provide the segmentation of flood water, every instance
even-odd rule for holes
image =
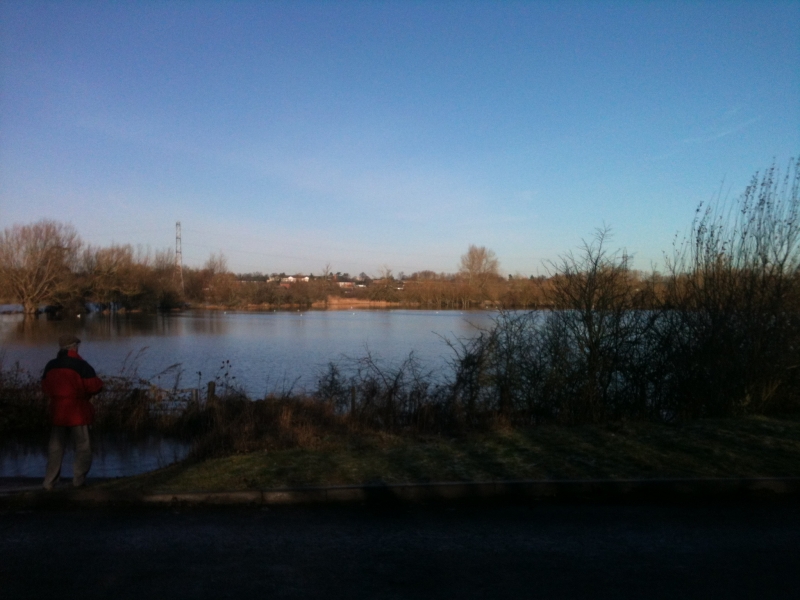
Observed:
[[[209,381],[226,377],[254,398],[290,387],[312,389],[318,376],[330,361],[347,362],[370,354],[385,365],[398,364],[412,351],[427,369],[443,370],[452,354],[444,339],[465,339],[476,335],[477,328],[489,326],[494,313],[482,311],[361,310],[357,311],[251,312],[194,311],[167,314],[89,315],[85,318],[68,320],[24,319],[22,315],[0,315],[0,358],[5,369],[17,364],[34,375],[40,374],[47,361],[56,355],[58,337],[66,332],[76,334],[82,341],[80,352],[95,368],[101,377],[118,375],[137,376],[165,388],[173,387],[177,381],[179,388],[202,387]]]
[[[130,476],[162,468],[185,458],[191,448],[190,444],[174,440],[163,439],[155,436],[132,441],[93,436],[92,441],[93,461],[89,476],[107,478]],[[47,441],[46,437],[39,443],[10,441],[0,444],[0,477],[43,477],[47,461]],[[61,477],[68,479],[72,477],[73,452],[71,448],[65,453],[62,463]]]
[[[264,312],[189,311],[169,314],[91,315],[80,319],[50,320],[43,317],[28,320],[17,314],[0,314],[0,361],[6,370],[17,365],[38,378],[46,362],[57,355],[57,338],[64,333],[74,333],[83,341],[80,351],[102,377],[121,375],[134,376],[164,388],[203,388],[208,381],[229,382],[243,389],[254,399],[269,393],[314,388],[318,376],[332,360],[346,368],[351,360],[370,355],[385,366],[397,365],[413,351],[425,369],[444,373],[452,353],[444,339],[456,340],[474,337],[480,328],[490,325],[494,313],[478,312],[398,310],[360,310],[350,311]],[[155,438],[124,444],[96,439],[91,477],[127,476],[159,468],[186,456],[188,445]],[[0,443],[0,476],[42,477],[46,461],[46,439],[40,445]],[[71,454],[64,459],[62,476],[71,476]]]

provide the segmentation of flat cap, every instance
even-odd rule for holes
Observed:
[[[61,336],[60,336],[58,341],[60,349],[64,349],[69,347],[73,345],[80,344],[81,340],[74,335],[70,334],[66,334]]]

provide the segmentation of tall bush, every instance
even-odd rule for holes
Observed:
[[[663,359],[667,362],[669,376],[663,380],[676,411],[687,417],[784,410],[800,406],[800,196],[800,164],[793,162],[783,178],[775,166],[753,177],[750,184],[736,202],[699,208],[687,238],[675,250],[669,265],[669,276],[664,309],[666,322]]]
[[[649,332],[657,320],[655,312],[635,310],[641,293],[632,285],[627,254],[607,251],[608,229],[602,229],[575,253],[567,253],[553,266],[547,301],[555,309],[543,312],[501,312],[492,327],[469,342],[454,347],[456,354],[453,393],[464,406],[468,415],[491,409],[515,419],[538,420],[543,418],[567,423],[594,422],[624,415],[643,415],[649,412],[643,373]]]

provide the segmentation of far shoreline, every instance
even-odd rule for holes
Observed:
[[[93,314],[139,314],[176,313],[195,310],[250,312],[340,311],[355,310],[429,310],[447,312],[481,312],[502,310],[501,305],[485,301],[484,306],[468,308],[440,307],[431,307],[423,306],[419,303],[409,303],[331,296],[325,301],[317,301],[310,304],[251,304],[230,306],[219,304],[186,304],[185,306],[166,309],[148,310],[139,308],[133,309],[112,309],[88,310],[84,312],[76,312],[73,316]],[[68,316],[63,308],[47,307],[40,308],[37,313],[24,313],[22,305],[8,304],[0,305],[0,315],[28,315],[37,318],[42,315],[63,318]],[[548,308],[543,306],[508,309],[510,310],[540,310]]]

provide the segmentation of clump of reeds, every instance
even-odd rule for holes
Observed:
[[[195,443],[192,452],[192,458],[203,458],[215,455],[294,447],[316,447],[328,436],[349,432],[349,426],[346,418],[336,414],[331,405],[319,402],[311,398],[270,396],[256,402],[243,396],[232,395],[213,399],[200,409],[185,412],[177,426],[185,433],[190,432]]]
[[[760,177],[755,175],[738,202],[699,209],[686,240],[673,253],[663,315],[666,334],[663,338],[664,384],[675,405],[674,411],[685,417],[720,416],[750,413],[766,413],[796,409],[800,403],[800,173],[800,161],[782,178],[774,166]]]
[[[47,402],[42,393],[39,379],[20,367],[18,363],[6,369],[0,360],[0,433],[5,437],[9,436],[12,432],[20,437],[38,434],[49,427],[49,419],[47,409]]]
[[[412,353],[397,365],[382,364],[376,357],[368,353],[365,357],[348,361],[342,366],[330,362],[327,369],[318,379],[317,388],[313,395],[318,400],[331,406],[339,414],[346,415],[351,422],[378,429],[388,431],[410,428],[422,432],[433,432],[452,428],[454,421],[452,398],[446,376],[425,370],[418,359]]]

